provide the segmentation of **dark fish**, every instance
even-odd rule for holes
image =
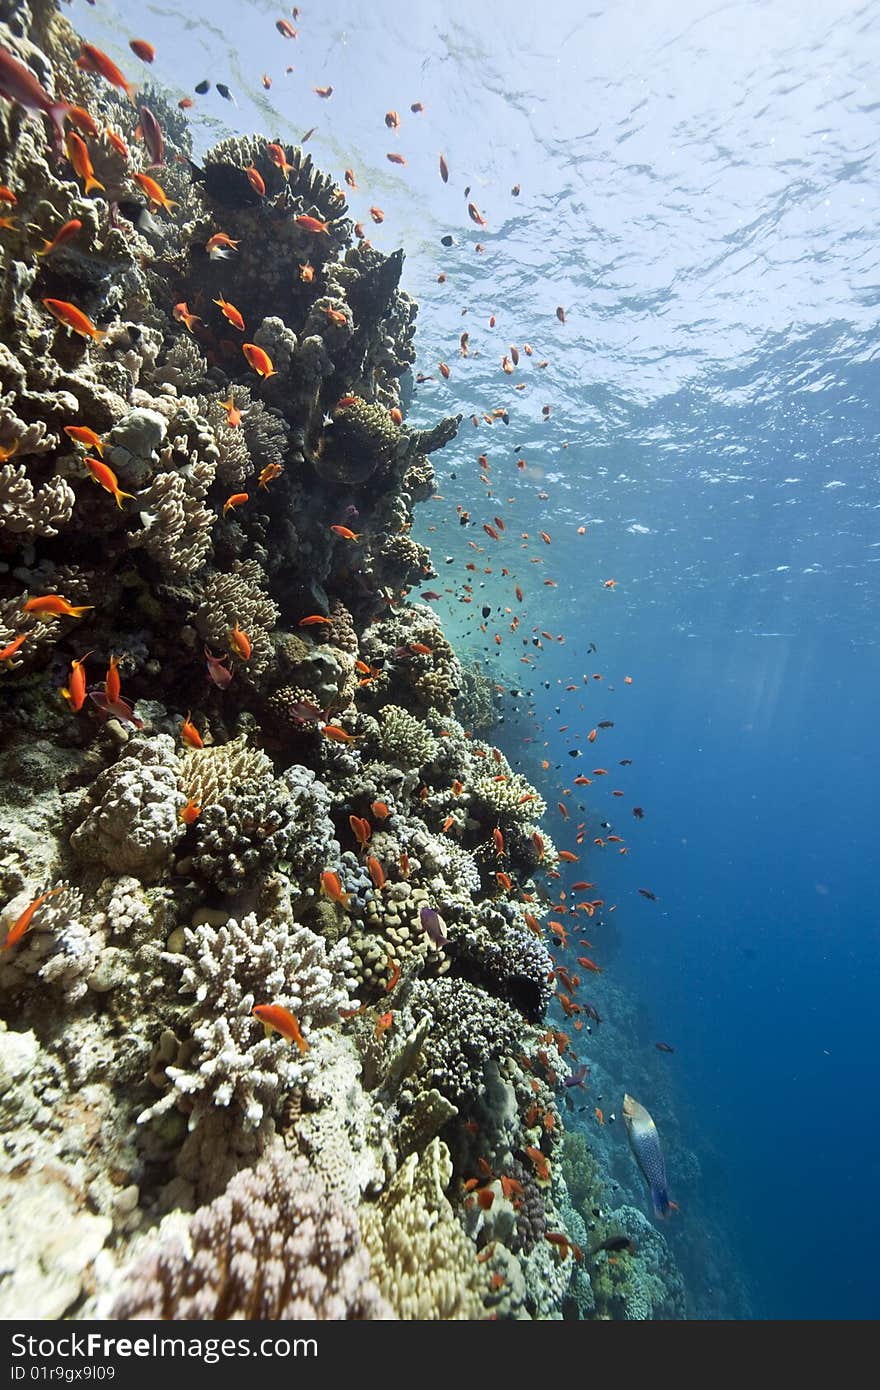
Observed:
[[[642,896],[651,901],[657,901],[656,895],[652,891],[641,888],[637,890]]]
[[[311,702],[302,700],[304,701],[296,701],[286,706],[287,712],[295,719],[300,722],[317,720],[322,718],[323,711]]]
[[[614,721],[604,720],[605,721],[600,721],[597,725],[598,728],[603,729],[614,727]]]
[[[435,591],[431,590],[422,591],[420,596],[424,599],[431,601],[437,601],[441,600],[441,595]]]
[[[644,819],[644,812],[643,808],[637,806],[632,808],[632,813],[635,818],[640,819]]]
[[[581,750],[578,748],[568,750],[569,756],[575,758],[581,756]]]
[[[481,613],[483,618],[488,618],[491,614],[491,607],[488,605],[483,605],[481,609]]]
[[[599,650],[594,642],[590,642],[588,649],[588,654],[592,654]]]
[[[164,166],[164,138],[159,122],[148,106],[142,105],[139,109],[140,128],[150,157],[151,166]]]
[[[583,1087],[585,1079],[588,1074],[588,1067],[584,1064],[582,1064],[575,1069],[570,1076],[564,1078],[563,1084],[566,1088]]]
[[[636,1248],[635,1243],[625,1235],[618,1235],[610,1237],[598,1244],[589,1252],[591,1258],[603,1251],[614,1253],[626,1251],[631,1254],[635,1254]]]
[[[217,82],[216,85],[217,90],[223,98],[229,101],[237,107],[237,103],[229,88],[224,84]]]
[[[675,1049],[670,1045],[664,1042],[657,1042],[655,1045],[656,1049],[665,1053],[674,1053]]]
[[[632,759],[625,759],[619,760],[619,766],[627,766],[632,765]]]
[[[441,244],[445,247],[451,247],[454,243],[454,239],[451,235],[447,234],[441,238]]]
[[[590,1004],[582,1000],[581,1006],[584,1013],[598,1025],[601,1024],[602,1020],[597,1010]]]
[[[194,89],[197,94],[202,95],[206,94],[210,88],[211,84],[209,80],[205,79],[196,85]]]
[[[447,940],[440,917],[435,909],[424,904],[420,911],[420,917],[423,928],[431,941],[438,946],[446,945]]]

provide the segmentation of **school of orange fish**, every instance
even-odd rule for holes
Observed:
[[[475,557],[464,564],[467,575],[459,584],[422,592],[420,598],[435,604],[445,596],[465,606],[474,604],[476,577],[498,575],[510,585],[510,604],[495,606],[502,619],[490,636],[495,649],[514,639],[529,649],[517,659],[534,673],[546,643],[566,644],[566,635],[533,625],[528,637],[519,632],[529,604],[525,565],[542,567],[554,538],[547,531],[514,533],[500,512],[488,451],[481,451],[474,460],[491,519],[480,524],[489,545],[468,538],[467,545]],[[595,1007],[575,999],[582,980],[575,968],[598,975],[603,967],[569,943],[582,916],[600,926],[599,910],[613,914],[617,906],[600,897],[579,896],[598,891],[596,882],[583,879],[566,884],[560,869],[551,865],[544,870],[547,879],[557,884],[556,897],[550,896],[549,934],[568,962],[554,958],[556,998],[563,1014],[579,1032],[587,1021],[602,1022]],[[129,153],[122,138],[109,127],[104,132],[83,108],[50,102],[30,72],[4,51],[0,93],[50,117],[63,135],[65,152],[86,193],[103,188],[94,175],[87,140],[106,140],[126,159]],[[72,662],[67,684],[61,692],[73,712],[81,711],[88,696],[104,715],[139,725],[131,705],[123,698],[116,658],[112,656],[102,685],[88,689],[85,664],[90,651]],[[122,491],[114,471],[102,461],[103,441],[87,426],[69,424],[65,433],[84,448],[83,468],[120,506],[134,495]],[[560,786],[557,810],[562,826],[573,830],[572,847],[558,850],[561,865],[579,864],[588,832],[586,819],[574,822],[569,807],[577,789],[609,775],[606,766],[573,776],[571,786]],[[106,54],[85,42],[77,62],[81,68],[100,75],[135,103],[135,88]],[[254,1017],[305,1052],[308,1047],[295,1018],[280,1006],[266,1003],[253,1008]],[[46,297],[43,307],[70,331],[100,342],[103,334],[75,304]],[[73,606],[60,594],[50,594],[26,600],[21,609],[45,621],[62,616],[79,618],[93,605]],[[508,379],[528,360],[536,371],[547,368],[551,359],[537,356],[531,342],[509,343],[499,362],[499,371]],[[603,672],[573,670],[563,693],[576,696],[588,690],[616,691]],[[61,888],[55,887],[32,901],[10,929],[1,949],[10,950],[24,937],[41,905]],[[131,179],[143,193],[152,212],[176,207],[158,182],[146,173],[132,171]],[[255,344],[242,341],[241,350],[251,369],[264,379],[276,373],[269,355]],[[513,406],[492,404],[470,418],[474,430],[509,422]],[[77,236],[83,224],[71,219],[35,252],[43,258]],[[221,690],[233,679],[227,656],[217,657],[205,648],[208,676]],[[211,258],[229,259],[239,244],[220,230],[210,237],[205,248]],[[321,876],[321,891],[345,909],[350,903],[337,874],[326,870]],[[621,855],[627,855],[631,846],[616,832],[589,836],[595,854],[613,847]],[[247,329],[243,312],[222,295],[214,301],[229,324],[244,337]],[[250,639],[236,621],[228,634],[230,649],[244,663],[251,655]],[[616,721],[603,718],[573,740],[591,745],[603,740]],[[500,888],[530,904],[535,896],[524,892],[503,867],[495,873]],[[190,710],[180,727],[180,739],[191,748],[204,746]],[[163,137],[149,126],[156,118],[143,107],[138,132],[150,148]],[[365,854],[372,830],[369,820],[352,816],[352,831]],[[174,317],[190,333],[203,321],[183,303],[175,306]],[[131,39],[131,51],[146,64],[153,64],[156,51],[146,39]],[[0,653],[0,663],[11,664],[30,632],[19,633]],[[547,1033],[572,1058],[580,1086],[584,1074],[564,1032]],[[323,737],[343,743],[354,739],[345,730],[324,720],[320,725]],[[305,232],[321,237],[328,227],[317,218],[303,215],[295,219]],[[488,234],[489,219],[472,200],[466,203],[470,222]],[[266,151],[286,179],[290,169],[282,146],[269,144]],[[365,860],[377,892],[385,883],[384,869],[373,855]],[[588,723],[584,699],[556,732],[571,734],[573,719]],[[251,495],[244,491],[228,496],[222,514],[247,506]],[[462,363],[475,355],[469,331],[459,336],[457,352]],[[281,39],[295,41],[299,30],[286,18],[274,22]],[[278,464],[262,469],[257,486],[265,490],[282,470]],[[201,809],[192,799],[178,814],[186,825],[194,824]],[[224,404],[230,428],[238,427],[240,416],[232,393]],[[473,524],[470,512],[459,505],[449,523],[466,528]],[[339,538],[356,545],[361,536],[341,524],[329,527]],[[258,169],[245,170],[255,192],[262,197],[267,190]],[[384,113],[386,129],[397,133],[403,126],[398,111]],[[17,201],[14,189],[0,185],[0,202],[13,209]],[[314,613],[298,620],[301,627],[331,623],[330,618]],[[441,152],[437,169],[444,184],[450,182],[450,160]],[[492,838],[501,864],[506,854],[503,833],[495,827]],[[484,604],[478,630],[488,638],[491,606]],[[376,1037],[392,1026],[390,1010],[376,1020]],[[442,379],[449,380],[454,373],[445,357],[435,364]],[[537,935],[544,935],[537,916],[527,910],[524,920]],[[354,193],[359,187],[355,170],[346,168],[343,180]],[[384,221],[384,210],[371,204],[368,215],[377,226]],[[377,674],[362,661],[357,664],[365,685]],[[386,159],[395,166],[407,166],[405,156],[393,150]],[[332,96],[333,86],[313,87],[314,94],[325,101]],[[544,856],[543,840],[537,831],[533,837],[539,864]],[[409,107],[414,118],[425,115],[424,103],[416,100]],[[389,813],[384,803],[376,802],[371,809],[378,820]],[[389,992],[399,977],[399,967],[391,958]],[[566,308],[559,304],[554,314],[559,325],[567,325]],[[15,214],[0,218],[0,230],[15,227]],[[432,373],[419,372],[414,380],[420,385],[436,380]],[[527,392],[527,380],[511,383],[514,392]],[[487,331],[496,330],[499,314],[488,316]],[[578,937],[580,950],[596,950],[588,939]],[[603,590],[614,591],[616,578],[601,580]],[[365,241],[364,223],[355,223],[355,236]],[[541,587],[556,588],[559,580],[546,576]],[[475,1184],[489,1201],[485,1176]],[[308,262],[298,270],[304,280],[312,277]],[[441,830],[454,833],[455,823],[450,815]],[[657,901],[651,889],[639,888],[642,898]],[[525,474],[528,462],[519,457],[515,468]],[[303,717],[320,719],[321,710],[304,711]],[[178,104],[184,111],[195,104],[186,96]],[[619,800],[628,794],[616,786],[610,795]],[[548,402],[540,410],[545,422],[552,414]],[[633,818],[643,819],[643,807],[632,806]],[[587,537],[587,526],[573,528],[579,538]],[[0,454],[1,463],[14,453],[15,445]],[[619,757],[617,765],[627,769],[633,760]],[[528,1150],[537,1167],[544,1155]],[[596,1106],[596,1121],[604,1125],[604,1113]],[[447,272],[440,271],[436,282],[447,284]],[[271,87],[271,76],[262,74],[263,88]],[[512,198],[521,195],[519,183],[509,191]],[[412,651],[430,651],[423,644],[413,643]],[[547,757],[540,762],[545,773],[552,769]],[[326,309],[328,315],[346,319],[338,310]],[[478,241],[473,248],[481,256],[486,247]],[[291,19],[299,23],[300,11],[294,6]],[[301,137],[302,144],[314,134],[314,127]],[[201,94],[209,85],[202,81],[195,90]],[[656,1044],[660,1051],[671,1052],[669,1044]],[[400,872],[409,871],[402,854]],[[399,409],[391,413],[402,424]],[[634,683],[627,673],[623,686]],[[337,408],[351,402],[344,396]],[[217,83],[224,97],[229,90]],[[579,746],[571,756],[581,758]]]

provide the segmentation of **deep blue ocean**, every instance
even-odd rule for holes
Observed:
[[[420,507],[419,537],[433,548],[439,611],[462,655],[497,682],[503,722],[491,735],[540,785],[556,845],[581,855],[555,887],[588,879],[603,902],[586,931],[602,973],[583,989],[602,1017],[582,1055],[599,1066],[607,1095],[587,1088],[570,1121],[630,1161],[618,1111],[627,1088],[652,1111],[666,1143],[670,1188],[679,1208],[664,1228],[686,1273],[693,1316],[822,1319],[878,1317],[880,1130],[876,1078],[880,927],[876,903],[880,557],[878,260],[880,11],[852,0],[651,3],[341,2],[301,5],[295,41],[280,37],[274,21],[291,10],[274,3],[194,0],[188,5],[73,0],[71,20],[139,82],[151,76],[177,100],[204,78],[228,84],[237,106],[212,90],[189,111],[196,155],[227,134],[258,132],[293,143],[314,126],[308,147],[319,166],[358,178],[349,206],[380,250],[406,249],[403,285],[420,300],[418,358],[408,419],[418,426],[461,411],[459,439],[436,458],[439,497]],[[151,73],[128,52],[130,37],[149,38],[158,51]]]

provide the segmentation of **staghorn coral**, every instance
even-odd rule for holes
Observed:
[[[176,813],[183,802],[177,788],[178,766],[172,738],[162,734],[151,737],[135,737],[128,742],[124,755],[98,777],[83,802],[87,812],[70,837],[71,846],[82,860],[101,865],[121,874],[131,874],[148,881],[157,878],[169,861],[171,851],[185,830]]]
[[[399,1318],[423,1320],[485,1318],[483,1298],[488,1291],[488,1275],[476,1260],[476,1249],[460,1228],[445,1193],[453,1174],[449,1151],[436,1137],[422,1154],[410,1154],[377,1205],[361,1207],[361,1225],[364,1243],[371,1255],[373,1277]]]
[[[183,1235],[145,1254],[124,1276],[124,1286],[109,1315],[117,1319],[227,1320],[370,1319],[394,1316],[370,1277],[370,1259],[361,1245],[356,1217],[339,1200],[329,1195],[303,1159],[294,1159],[278,1145],[251,1170],[234,1176],[225,1192],[193,1217]]]
[[[165,1068],[171,1087],[162,1099],[139,1115],[139,1123],[145,1123],[179,1102],[190,1111],[191,1130],[207,1107],[236,1105],[246,1129],[258,1128],[267,1113],[276,1109],[286,1093],[312,1071],[315,1063],[275,1033],[265,1038],[251,1011],[256,1003],[280,1003],[297,1017],[307,1045],[312,1029],[338,1021],[338,1008],[348,1006],[346,974],[350,957],[344,941],[328,952],[322,939],[294,922],[288,902],[280,901],[274,915],[258,921],[255,914],[216,928],[207,922],[184,931],[186,956],[180,991],[195,998],[189,1017],[192,1039],[183,1063]]]

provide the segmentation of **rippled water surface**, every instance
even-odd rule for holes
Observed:
[[[878,73],[880,22],[877,7],[843,0],[660,4],[351,3],[301,6],[296,41],[276,33],[277,4],[192,0],[188,6],[74,1],[72,21],[135,74],[127,39],[146,36],[159,51],[151,76],[180,99],[204,77],[230,85],[237,107],[212,90],[190,112],[196,157],[223,135],[258,131],[293,142],[315,126],[308,147],[321,167],[358,175],[350,206],[380,250],[406,247],[404,286],[420,299],[419,357],[410,418],[419,424],[456,411],[466,416],[458,440],[438,460],[440,498],[422,507],[421,536],[433,545],[448,630],[506,691],[502,741],[556,804],[576,769],[568,755],[603,718],[615,722],[578,765],[590,772],[593,756],[616,773],[582,788],[589,871],[616,912],[601,928],[606,971],[593,993],[606,1014],[620,990],[636,1002],[633,1026],[607,1069],[645,1101],[678,1118],[669,1177],[681,1209],[670,1234],[700,1316],[871,1317],[880,1311],[873,1254],[880,1232],[876,1195],[875,1012],[879,980],[875,874],[878,527]],[[524,562],[520,532],[551,535],[541,566]],[[627,841],[629,855],[590,845],[605,821]],[[481,530],[497,515],[507,524],[497,543]],[[482,415],[504,405],[510,421],[487,426]],[[512,343],[521,351],[515,372],[501,370]],[[389,108],[402,113],[399,132],[385,128]],[[483,229],[468,218],[468,200],[487,218]],[[592,1104],[571,1123],[593,1125]]]

